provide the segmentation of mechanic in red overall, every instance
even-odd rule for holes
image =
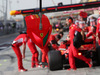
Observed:
[[[86,28],[85,27],[85,22],[81,16],[80,20],[81,19],[79,22],[79,27],[82,29]]]
[[[91,26],[91,31],[90,31],[86,34],[86,38],[87,38],[85,41],[85,42],[89,42],[93,41],[94,47],[93,45],[93,49],[96,49],[96,26]],[[88,37],[92,36],[92,38],[87,39],[89,38]]]
[[[35,45],[30,38],[29,40],[28,38],[28,42],[27,43],[30,50],[32,54],[32,56],[31,60],[32,60],[31,64],[31,68],[38,67],[38,53],[37,49]]]
[[[63,36],[64,34],[61,30],[61,32],[54,34],[54,36],[59,35],[60,35],[62,39]]]
[[[55,35],[51,35],[50,38],[50,39],[47,45],[44,49],[41,49],[42,53],[42,63],[47,62],[48,64],[48,52],[50,48],[49,47],[51,44],[54,50],[56,50],[58,49],[57,41],[62,37],[59,35],[53,36]]]
[[[51,45],[54,50],[58,50],[58,46],[59,46],[58,42],[61,38],[61,36],[59,34],[55,36],[53,35],[51,35],[49,41]]]
[[[90,32],[92,27],[93,26],[88,26],[84,28],[83,31],[86,32]]]
[[[72,70],[70,69],[76,70],[75,62],[75,58],[73,57],[75,57],[81,60],[85,61],[85,64],[86,62],[89,66],[89,67],[93,66],[90,64],[90,61],[92,60],[88,59],[82,55],[80,57],[78,54],[78,49],[74,47],[73,43],[74,35],[76,30],[80,32],[82,30],[78,27],[76,26],[78,25],[73,24],[73,20],[70,16],[67,20],[67,24],[70,26],[69,31],[70,41],[69,54],[69,60],[70,68],[67,70]]]
[[[25,31],[24,31],[20,33],[20,35],[15,38],[12,44],[12,48],[15,53],[17,57],[18,65],[18,71],[21,72],[26,71],[28,70],[23,67],[22,58],[24,59],[25,57],[25,55],[26,43],[28,39],[28,36]],[[22,46],[22,53],[21,55],[20,46]]]
[[[89,31],[86,35],[87,38],[91,36],[92,36],[92,38],[95,42],[96,44],[96,26],[91,26],[91,31]]]
[[[63,48],[68,49],[68,48],[70,44],[70,38],[68,33],[67,36],[66,40],[63,40],[63,42],[61,42],[59,48]]]
[[[100,16],[97,20],[97,24],[96,35],[96,41],[98,41],[99,46],[100,44]]]
[[[49,52],[48,44],[45,48],[41,49],[42,55],[42,61],[41,59],[42,63],[43,63],[47,62],[48,64],[48,50]],[[41,67],[43,66],[41,65],[40,65]],[[46,65],[45,67],[47,67]]]
[[[96,25],[95,22],[95,18],[94,20],[92,16],[90,19],[90,26],[95,26]]]

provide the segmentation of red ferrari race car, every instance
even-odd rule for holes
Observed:
[[[81,3],[79,4],[65,5],[50,7],[39,8],[29,9],[23,10],[19,10],[11,11],[10,14],[13,15],[18,15],[22,14],[25,15],[25,19],[27,28],[27,32],[30,37],[35,44],[40,48],[42,49],[46,47],[47,44],[51,33],[52,27],[47,16],[41,14],[44,14],[42,13],[55,12],[67,10],[76,9],[83,9],[95,7],[99,7],[100,3],[100,1],[96,1],[98,2]],[[67,56],[68,58],[68,50],[67,48],[63,48],[66,50],[62,50],[61,47],[58,51],[54,51],[56,50],[48,52],[49,62],[49,66],[50,70],[55,70],[64,68],[63,67],[63,61],[66,60]],[[96,59],[99,59],[100,62],[100,57],[99,53],[100,55],[99,47],[98,47],[94,50],[92,45],[93,45],[92,43],[90,48],[90,45],[87,45],[80,48],[84,49],[79,51],[81,52],[78,54],[82,54],[93,59],[93,64],[94,62],[95,64],[94,60],[97,58],[95,57],[99,57]],[[69,62],[67,61],[66,61],[67,63]],[[39,14],[41,15],[36,15]]]
[[[69,48],[68,50],[69,43],[67,44],[63,44],[63,42],[61,42],[61,46],[60,44],[58,51],[57,50],[49,51],[48,55],[49,61],[49,66],[50,70],[54,70],[61,69],[65,66],[63,65],[68,65],[66,66],[64,67],[70,67],[68,66],[69,62],[68,59],[69,61],[68,55],[69,57]],[[93,66],[97,66],[100,65],[100,46],[96,47],[96,44],[92,42],[90,42],[90,43],[82,45],[81,46],[79,49],[79,51],[78,55],[83,55],[88,58],[91,58],[92,60],[92,62]],[[76,58],[75,57],[75,61],[76,67],[87,67],[88,65],[84,62],[83,61]],[[67,40],[66,42],[68,42]]]

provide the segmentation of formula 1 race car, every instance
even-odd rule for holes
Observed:
[[[19,14],[25,15],[25,19],[27,28],[27,32],[30,37],[32,40],[38,47],[43,49],[44,48],[45,48],[48,42],[52,29],[52,27],[47,16],[42,14],[42,13],[53,12],[68,10],[75,9],[83,9],[95,7],[99,7],[100,3],[100,1],[96,1],[98,2],[81,3],[77,4],[65,5],[59,6],[49,7],[45,7],[41,9],[41,8],[40,6],[40,9],[38,8],[23,10],[19,10],[11,11],[10,14],[13,15],[21,15]],[[64,68],[63,67],[63,60],[65,60],[65,57],[63,57],[63,59],[62,60],[62,56],[65,56],[67,57],[68,53],[65,47],[65,50],[60,50],[60,49],[57,51],[51,51],[48,53],[49,61],[49,66],[50,70],[55,70]],[[92,58],[91,56],[97,53],[97,54],[99,58],[97,59],[100,59],[100,55],[98,54],[100,54],[99,47],[97,47],[97,49],[95,51],[91,50],[82,50],[79,52],[84,51],[81,53],[85,55],[86,53],[83,52],[88,51],[87,53],[89,53],[91,58]],[[40,4],[41,2],[41,0],[40,0]],[[94,61],[94,56],[93,59]],[[41,6],[41,4],[39,5]],[[81,54],[80,52],[79,54]],[[38,15],[39,14],[41,15]]]
[[[68,47],[69,45],[66,46],[65,44],[61,43],[61,45],[60,45],[58,50],[53,50],[48,52],[49,64],[50,71],[51,70],[55,70],[62,69],[64,66],[64,65],[68,65],[69,63],[68,59],[69,61],[68,54],[69,56],[69,51]],[[88,58],[91,58],[92,60],[92,62],[93,66],[97,66],[100,65],[100,46],[96,47],[96,44],[94,43],[88,43],[90,44],[82,45],[79,49],[79,53],[78,54],[79,56],[82,55]],[[84,62],[83,61],[76,58],[75,57],[75,61],[76,67],[87,67],[88,65]],[[68,66],[66,66],[66,67],[70,67]]]

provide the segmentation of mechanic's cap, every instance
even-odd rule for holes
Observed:
[[[20,31],[20,34],[27,34],[26,31]]]
[[[61,39],[61,36],[60,35],[56,35],[57,38],[60,39]]]

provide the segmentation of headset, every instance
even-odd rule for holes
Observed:
[[[73,21],[73,18],[72,17],[68,17],[69,24],[70,23],[74,22]]]

